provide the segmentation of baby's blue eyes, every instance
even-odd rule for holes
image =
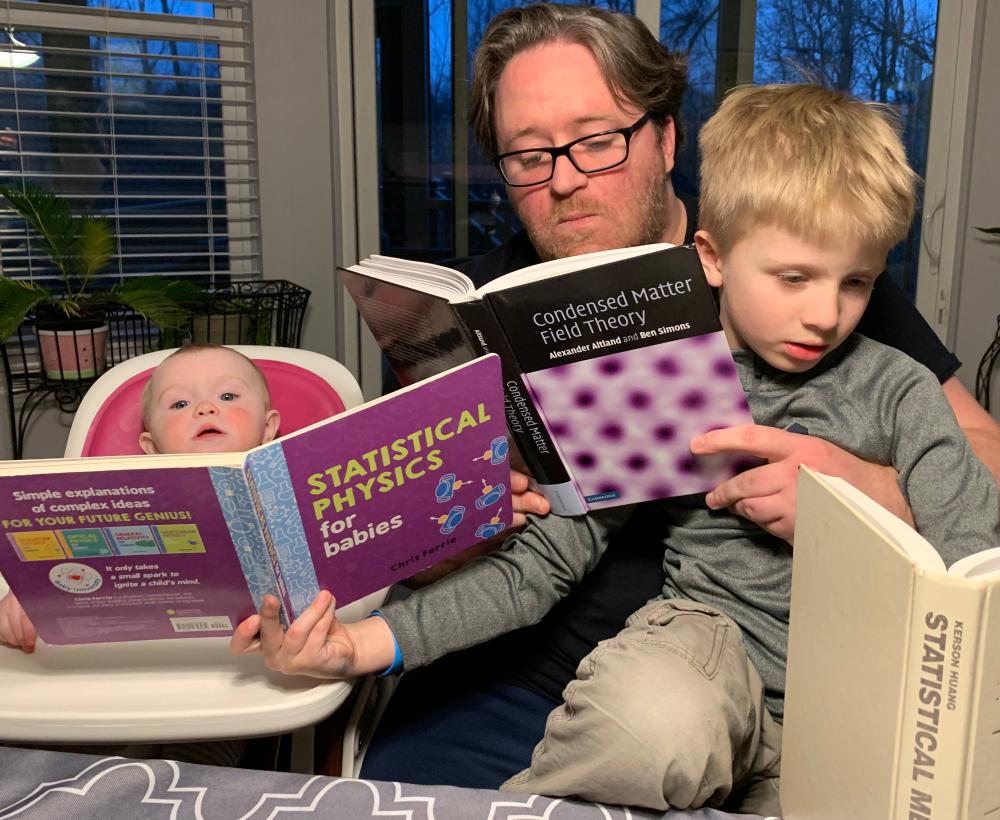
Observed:
[[[239,395],[234,392],[228,391],[220,394],[218,398],[223,402],[232,402],[238,399]],[[169,405],[169,410],[179,410],[187,407],[192,403],[188,400],[177,400]]]

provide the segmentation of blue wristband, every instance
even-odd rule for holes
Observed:
[[[394,648],[394,657],[392,663],[383,671],[376,673],[376,677],[385,677],[403,672],[403,658],[401,650],[395,635],[389,630],[392,636]],[[368,617],[379,617],[384,619],[382,612],[378,610],[374,610]]]

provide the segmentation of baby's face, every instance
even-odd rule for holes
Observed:
[[[172,357],[159,366],[153,373],[147,431],[140,437],[140,444],[147,453],[242,452],[273,439],[278,425],[277,412],[267,409],[264,394],[252,366],[240,356],[228,350],[203,350]]]

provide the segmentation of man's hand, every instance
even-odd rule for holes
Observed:
[[[284,673],[342,680],[387,668],[394,658],[394,643],[388,626],[381,617],[370,618],[355,624],[343,624],[336,618],[334,597],[328,592],[322,590],[285,632],[280,623],[278,599],[266,595],[259,614],[251,616],[238,625],[231,638],[230,651],[235,654],[262,653],[268,668]]]
[[[529,489],[529,476],[515,469],[511,469],[510,476],[513,517],[511,529],[521,529],[526,523],[526,514],[547,515],[551,508],[547,499],[542,495]]]
[[[7,593],[0,601],[0,644],[18,648],[28,654],[33,653],[36,647],[37,635],[36,630],[17,600],[13,593]]]
[[[797,474],[800,463],[824,474],[840,476],[912,526],[913,518],[898,485],[896,472],[892,467],[869,463],[820,438],[758,425],[748,425],[712,431],[691,441],[691,449],[694,454],[746,453],[765,459],[768,463],[745,471],[715,488],[705,499],[711,509],[728,507],[731,511],[752,521],[771,533],[791,543],[794,535]]]

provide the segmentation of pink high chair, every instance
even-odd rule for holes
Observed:
[[[267,669],[260,656],[233,657],[227,650],[228,637],[57,647],[40,645],[33,656],[0,646],[0,741],[35,743],[136,743],[204,740],[292,733],[292,771],[313,771],[313,726],[333,713],[347,698],[355,683],[284,676]],[[233,345],[235,349],[254,360],[267,378],[273,403],[281,414],[281,435],[362,403],[362,393],[352,374],[342,364],[315,352],[278,347]],[[141,429],[141,394],[153,368],[173,351],[147,353],[121,363],[102,375],[87,392],[74,418],[65,451],[66,457],[139,454],[138,439]],[[384,602],[388,590],[382,590],[343,608],[337,615],[344,621],[360,620]],[[0,595],[7,589],[0,577]]]
[[[363,401],[360,388],[350,371],[337,361],[315,352],[282,347],[231,345],[258,365],[268,382],[272,404],[281,413],[281,426],[277,434],[283,435],[357,405]],[[141,355],[121,363],[103,374],[86,393],[74,418],[64,453],[65,457],[141,454],[138,439],[141,432],[141,393],[154,368],[174,350],[164,350]]]

